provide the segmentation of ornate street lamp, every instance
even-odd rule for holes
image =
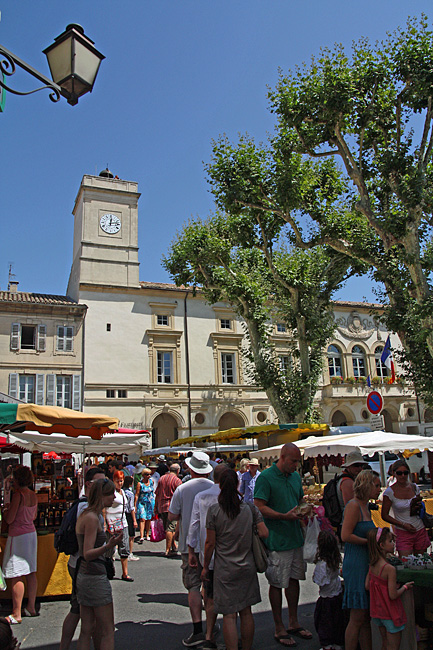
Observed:
[[[70,105],[77,104],[79,97],[92,90],[101,61],[105,58],[94,46],[93,42],[84,33],[83,29],[80,25],[72,24],[67,26],[65,31],[55,39],[54,43],[44,50],[47,57],[53,81],[50,80],[5,48],[0,45],[0,86],[12,94],[21,95],[28,95],[46,88],[52,91],[49,96],[53,102],[58,102],[61,96],[65,97]],[[13,75],[16,70],[16,66],[20,67],[44,84],[44,85],[34,90],[23,92],[12,89],[4,83],[5,77]]]

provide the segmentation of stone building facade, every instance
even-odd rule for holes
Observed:
[[[73,211],[75,220],[72,268],[67,292],[71,299],[88,306],[84,344],[85,371],[83,408],[87,411],[100,412],[119,417],[122,427],[153,429],[153,446],[164,446],[178,437],[208,433],[220,429],[273,422],[275,417],[264,392],[246,382],[243,371],[242,350],[244,343],[242,324],[230,308],[223,304],[210,305],[187,289],[172,285],[139,281],[138,268],[138,188],[136,183],[115,178],[108,171],[102,176],[83,176]],[[388,430],[407,432],[423,432],[429,415],[418,403],[411,387],[402,383],[388,384],[386,369],[380,362],[380,349],[386,341],[387,333],[374,317],[380,313],[380,305],[346,302],[335,302],[335,335],[324,354],[324,372],[316,400],[325,422],[331,424],[369,424],[369,415],[366,406],[367,388],[363,379],[370,375],[383,395],[385,424]],[[273,323],[272,340],[283,365],[289,362],[288,334],[283,323]],[[392,344],[398,346],[398,338],[392,335]]]
[[[12,282],[9,291],[0,291],[0,392],[5,394],[16,400],[44,405],[55,405],[81,410],[83,401],[83,354],[84,321],[87,308],[84,304],[79,304],[65,296],[29,293],[18,291],[16,282]]]

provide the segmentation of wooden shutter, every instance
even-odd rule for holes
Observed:
[[[12,323],[11,327],[10,344],[10,349],[13,351],[19,350],[20,346],[20,334],[21,328],[20,323]]]
[[[64,350],[68,352],[72,352],[73,350],[73,340],[74,328],[72,327],[66,327],[65,329],[64,327],[65,333],[65,339]]]
[[[81,410],[81,375],[73,375],[72,380],[73,380],[72,397],[72,408],[75,410]]]
[[[58,326],[57,329],[57,341],[56,350],[59,351],[63,351],[64,347],[64,329],[62,326]]]
[[[55,406],[55,390],[56,376],[53,374],[48,374],[46,377],[46,404],[50,406]]]
[[[46,350],[46,325],[38,325],[37,342],[37,350],[41,352],[45,352]]]
[[[36,377],[36,404],[40,405],[44,405],[44,375],[42,374],[37,374]]]
[[[18,373],[10,373],[9,376],[9,385],[8,392],[9,396],[18,399],[18,393],[19,377]]]

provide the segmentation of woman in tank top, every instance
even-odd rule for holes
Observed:
[[[75,578],[77,598],[80,605],[81,631],[77,646],[77,650],[90,650],[91,637],[97,634],[99,642],[99,650],[114,650],[114,617],[111,586],[107,576],[106,567],[104,556],[120,542],[122,534],[113,536],[107,542],[103,526],[102,510],[112,505],[115,494],[115,486],[111,480],[106,478],[95,481],[90,488],[88,499],[88,506],[77,519],[76,530],[80,556],[77,565]]]
[[[8,619],[11,625],[21,623],[21,611],[24,592],[24,584],[23,577],[26,577],[28,598],[27,607],[23,612],[25,616],[38,616],[35,607],[36,603],[37,581],[36,575],[37,565],[37,536],[34,523],[37,513],[37,498],[30,486],[33,486],[33,475],[30,469],[22,465],[17,465],[13,471],[13,495],[10,505],[5,507],[3,513],[9,527],[2,567],[5,577],[11,580],[12,602],[12,612]]]

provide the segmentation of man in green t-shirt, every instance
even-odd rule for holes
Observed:
[[[298,620],[299,580],[305,580],[305,565],[303,559],[303,548],[304,538],[302,533],[300,519],[302,518],[297,509],[303,497],[302,480],[296,469],[302,457],[299,448],[291,442],[282,446],[279,460],[261,473],[256,482],[254,493],[254,502],[260,511],[269,530],[269,536],[265,541],[269,551],[269,564],[266,574],[269,584],[269,595],[275,626],[275,640],[285,647],[291,647],[296,645],[291,634],[307,640],[312,638],[312,633],[301,627]],[[283,588],[287,599],[289,615],[289,629],[285,628],[282,619],[282,592]]]

